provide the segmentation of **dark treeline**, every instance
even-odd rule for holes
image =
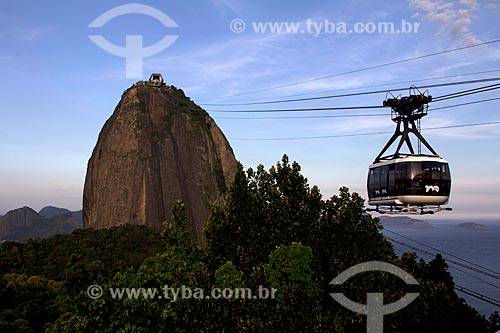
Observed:
[[[366,292],[383,292],[385,303],[395,302],[408,292],[420,292],[419,297],[404,309],[384,317],[384,332],[494,332],[500,328],[500,318],[497,313],[487,319],[465,303],[454,291],[454,282],[441,255],[427,264],[411,252],[397,258],[391,245],[381,234],[379,221],[363,212],[364,201],[359,195],[341,187],[338,195],[324,201],[318,188],[309,186],[296,162],[290,164],[286,156],[268,171],[262,166],[244,171],[241,166],[226,197],[213,205],[212,212],[205,228],[206,244],[199,247],[191,237],[184,212],[184,204],[179,201],[174,204],[172,218],[164,223],[164,230],[160,233],[148,228],[128,225],[107,230],[78,230],[69,235],[18,243],[9,242],[1,244],[0,259],[0,332],[215,332],[219,331],[306,332],[366,332],[366,316],[352,312],[339,305],[328,293],[340,291],[356,302],[366,303]],[[174,288],[249,288],[255,291],[261,286],[277,289],[275,299],[180,299],[175,302],[163,299],[113,299],[107,291],[111,288],[160,288],[165,285]],[[412,290],[398,278],[390,274],[373,272],[358,274],[339,288],[328,284],[334,277],[353,265],[372,260],[384,261],[401,267],[420,283]],[[87,296],[87,287],[94,284],[100,284],[105,292],[101,298],[92,299]]]

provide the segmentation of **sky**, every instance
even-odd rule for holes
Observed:
[[[337,193],[342,185],[366,197],[366,170],[392,134],[288,140],[265,140],[394,131],[394,125],[387,109],[274,113],[230,113],[216,111],[380,105],[393,88],[500,77],[500,42],[379,67],[385,64],[499,39],[500,4],[494,0],[327,1],[212,0],[160,1],[12,1],[0,0],[0,214],[22,206],[29,206],[37,210],[49,205],[78,210],[82,208],[82,195],[87,163],[104,122],[110,117],[124,90],[140,79],[147,79],[152,72],[161,72],[167,83],[183,89],[187,96],[207,110],[228,138],[237,158],[245,167],[272,166],[285,154],[300,164],[311,185],[318,185],[325,198]],[[438,218],[461,219],[500,219],[500,124],[423,131],[424,135],[439,154],[449,161],[453,179],[452,192],[449,205],[454,211],[440,213]],[[499,100],[435,110],[440,107],[500,97],[497,89],[429,104],[429,115],[422,120],[422,129],[427,128],[500,121]],[[125,57],[116,55],[100,47],[88,37],[97,35],[120,47],[129,46],[127,36],[142,36],[143,47],[156,44],[166,36],[176,36],[169,46],[140,60],[142,77],[128,71]],[[228,104],[371,91],[384,90],[377,94],[289,103],[243,106],[218,106],[209,104]],[[163,13],[171,19],[167,24],[157,17],[136,12],[115,16],[99,26],[90,23],[113,8],[147,8]],[[485,82],[477,84],[431,88],[429,94],[438,96],[495,83]],[[297,119],[254,119],[260,117],[326,115],[362,115],[357,117]],[[392,24],[400,33],[384,31],[383,24]],[[393,91],[394,95],[409,93],[405,91]]]

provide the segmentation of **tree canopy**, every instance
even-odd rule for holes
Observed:
[[[317,186],[310,186],[296,162],[290,163],[286,155],[267,171],[262,165],[246,170],[240,165],[234,181],[224,198],[215,202],[205,228],[206,244],[202,247],[195,243],[188,228],[183,202],[174,202],[172,218],[165,222],[162,234],[132,226],[98,231],[86,230],[73,233],[66,241],[60,236],[47,240],[4,244],[0,253],[0,267],[4,276],[0,282],[1,297],[0,332],[144,332],[239,331],[355,332],[366,331],[366,316],[352,312],[339,304],[328,294],[340,291],[354,301],[365,304],[368,292],[383,292],[385,303],[394,302],[408,292],[419,292],[419,297],[404,309],[384,317],[384,332],[493,332],[500,328],[498,313],[488,321],[456,295],[452,278],[442,257],[438,256],[428,264],[412,253],[397,258],[391,245],[380,232],[382,227],[377,219],[363,212],[364,200],[343,186],[336,195],[324,201]],[[360,263],[373,260],[391,263],[404,269],[420,283],[411,290],[401,279],[387,273],[369,272],[356,275],[340,286],[329,285],[331,280],[346,269]],[[251,292],[255,297],[213,298],[209,290]],[[91,299],[87,294],[87,287],[98,283],[103,289],[102,297]],[[118,298],[111,293],[137,287],[139,293]]]

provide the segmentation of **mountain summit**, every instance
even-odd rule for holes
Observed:
[[[214,200],[221,197],[233,180],[237,167],[237,162],[228,141],[208,113],[193,102],[180,89],[164,84],[160,74],[152,74],[150,81],[140,81],[125,91],[113,114],[107,121],[101,131],[98,140],[88,164],[83,200],[83,220],[84,228],[105,228],[125,224],[147,225],[161,230],[163,221],[170,217],[173,202],[178,198],[185,203],[189,225],[198,242],[203,242],[203,228]]]
[[[78,212],[72,212],[68,210],[54,207],[46,207],[39,213],[29,207],[23,207],[9,211],[6,215],[0,217],[0,241],[22,241],[33,238],[46,238],[51,237],[57,234],[67,234],[81,227],[78,220]],[[42,212],[48,213],[49,211],[53,214],[42,214]]]

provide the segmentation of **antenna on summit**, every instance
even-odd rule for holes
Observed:
[[[147,84],[151,86],[158,86],[156,87],[166,86],[166,85],[162,76],[160,73],[152,73],[149,79]]]

